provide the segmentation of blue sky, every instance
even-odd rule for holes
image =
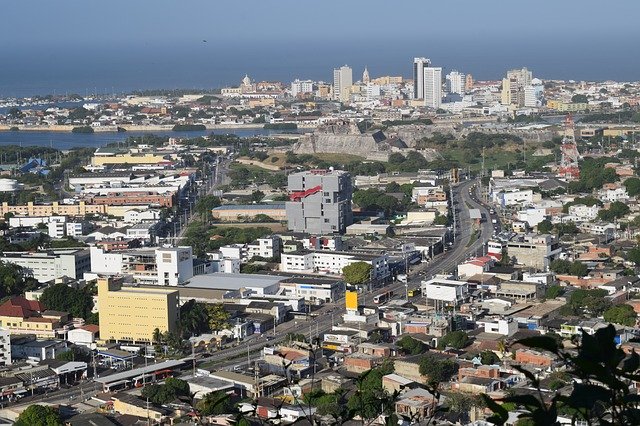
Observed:
[[[546,41],[568,39],[578,41],[603,36],[638,34],[637,18],[640,14],[640,3],[636,0],[617,0],[610,2],[590,0],[540,0],[536,1],[476,0],[437,1],[427,0],[384,1],[380,0],[325,0],[313,2],[304,0],[121,0],[94,1],[79,0],[21,0],[3,2],[0,23],[1,40],[10,40],[23,48],[46,44],[54,45],[123,44],[133,45],[198,42],[245,44],[302,41],[376,41],[392,39],[416,43],[444,42],[448,39],[477,39],[498,42],[505,39],[520,40],[536,37]]]

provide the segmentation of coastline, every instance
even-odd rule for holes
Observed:
[[[173,125],[120,125],[118,126],[101,126],[93,127],[94,133],[117,133],[119,128],[127,130],[121,133],[132,132],[169,132],[173,131]],[[71,133],[73,129],[79,126],[71,125],[38,125],[32,126],[0,125],[0,132],[10,132],[12,128],[17,127],[19,132],[41,132],[64,133]],[[230,123],[228,124],[205,124],[206,130],[243,129],[249,130],[254,129],[263,129],[265,124],[250,124]],[[313,129],[317,126],[306,124],[298,124],[298,129]]]

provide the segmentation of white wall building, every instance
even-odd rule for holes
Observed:
[[[124,217],[124,222],[134,224],[142,222],[157,222],[160,218],[160,211],[155,209],[144,210],[138,209],[132,209],[125,212]]]
[[[442,99],[442,67],[428,67],[424,69],[424,106],[436,109],[440,107]]]
[[[542,208],[528,208],[518,212],[518,220],[528,223],[529,227],[533,228],[546,219],[547,217],[546,209]]]
[[[596,219],[599,212],[601,208],[595,204],[591,206],[587,206],[583,204],[578,204],[569,206],[568,210],[569,216],[574,216],[577,220],[582,221],[588,221]]]
[[[295,79],[291,84],[291,95],[295,98],[298,94],[313,93],[313,80],[303,80]]]
[[[454,93],[462,95],[465,91],[465,74],[454,70],[453,69],[446,77],[447,84],[449,93]]]
[[[192,249],[189,245],[182,247],[166,247],[146,249],[135,249],[118,252],[108,252],[96,247],[91,247],[91,272],[97,274],[125,274],[132,275],[135,282],[143,284],[176,286],[183,283],[193,277],[193,266]]]
[[[501,191],[493,194],[493,202],[498,204],[503,207],[510,206],[521,205],[529,203],[533,203],[534,199],[534,195],[533,190],[529,189],[524,190],[506,191]]]
[[[451,305],[457,305],[463,302],[468,293],[468,283],[465,281],[460,281],[436,276],[430,280],[422,282],[422,292],[426,299]]]
[[[360,262],[365,262],[372,265],[372,279],[376,280],[386,278],[390,274],[387,254],[375,255],[359,254],[348,252],[322,251],[301,251],[290,253],[283,253],[281,256],[281,262],[280,269],[284,272],[311,272],[341,275],[344,267],[353,263]]]
[[[10,333],[9,329],[4,328],[0,328],[0,366],[4,366],[12,364],[11,348]]]
[[[27,273],[31,274],[34,278],[40,282],[45,282],[64,277],[68,277],[74,279],[78,279],[82,278],[84,273],[89,271],[91,265],[90,260],[89,250],[83,249],[62,249],[43,252],[28,253],[26,252],[5,252],[0,258],[3,262],[14,263],[24,268]]]
[[[487,321],[477,321],[478,325],[484,325],[484,332],[489,333],[500,334],[506,336],[511,336],[515,334],[518,330],[518,323],[512,319],[499,319],[494,321],[489,320]]]

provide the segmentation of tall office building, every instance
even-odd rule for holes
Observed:
[[[448,85],[448,89],[449,93],[464,94],[465,90],[465,74],[457,71],[453,69],[446,77]]]
[[[532,72],[525,68],[520,69],[516,69],[508,71],[505,78],[503,79],[502,84],[501,103],[504,105],[512,105],[522,107],[525,103],[525,98],[524,87],[531,85],[532,76]]]
[[[414,57],[413,68],[414,92],[414,99],[424,99],[424,69],[430,66],[431,62],[430,59],[422,57]]]
[[[440,107],[442,98],[442,67],[428,67],[424,69],[424,106],[436,109]]]
[[[352,69],[346,65],[342,66],[342,67],[334,69],[334,99],[343,102],[348,102],[350,95],[350,89],[353,84]]]
[[[286,212],[289,229],[296,232],[304,232],[314,234],[321,234],[344,233],[353,220],[351,206],[352,190],[351,177],[348,172],[336,170],[315,170],[290,174],[288,178],[288,187],[290,199],[286,204]]]

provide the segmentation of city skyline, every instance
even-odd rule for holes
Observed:
[[[111,2],[109,8],[92,6],[76,1],[53,5],[35,0],[5,5],[2,14],[8,18],[0,30],[0,38],[11,41],[0,46],[0,54],[9,59],[0,70],[0,96],[24,96],[38,94],[74,92],[124,92],[139,89],[182,88],[216,88],[236,83],[247,73],[257,80],[291,81],[295,78],[332,81],[331,70],[347,62],[359,76],[366,65],[372,76],[389,75],[412,76],[411,58],[425,55],[446,72],[455,69],[481,80],[500,79],[506,70],[526,66],[542,79],[636,81],[640,60],[632,55],[639,30],[632,21],[640,5],[629,1],[620,2],[624,7],[603,9],[594,14],[595,1],[554,3],[542,1],[537,8],[517,4],[504,11],[496,1],[482,3],[463,1],[454,16],[446,5],[411,2],[402,8],[389,6],[381,2],[355,2],[342,6],[344,13],[333,15],[331,7],[303,12],[290,1],[266,4],[259,2],[192,2],[189,9],[170,2]],[[316,22],[330,22],[330,27],[307,25],[311,17]],[[615,33],[616,44],[602,37],[602,33]],[[424,18],[441,15],[445,19],[431,19],[429,25],[424,25]],[[379,19],[381,9],[385,18]]]

